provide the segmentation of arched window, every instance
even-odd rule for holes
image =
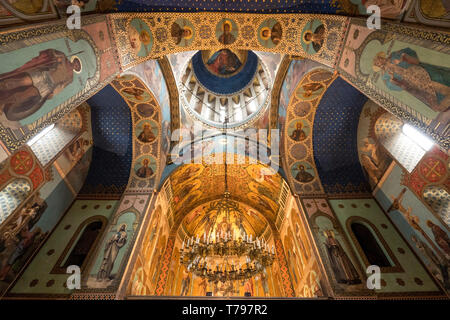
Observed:
[[[368,261],[370,265],[376,265],[380,267],[389,267],[393,266],[376,239],[372,232],[364,224],[356,222],[351,223],[351,228],[358,242]]]
[[[0,193],[0,223],[3,223],[7,218],[26,198],[29,194],[31,190],[31,185],[27,180],[23,179],[15,179],[6,186]]]
[[[71,265],[82,266],[86,259],[92,246],[100,234],[101,231],[104,224],[100,221],[94,221],[87,225],[82,234],[73,248],[70,254],[66,260],[63,267],[66,268]]]
[[[105,229],[107,221],[105,217],[101,216],[95,216],[86,220],[79,226],[55,265],[51,273],[66,273],[67,266],[76,265],[80,267],[82,272],[86,266],[89,257],[92,251],[96,246],[104,229]]]

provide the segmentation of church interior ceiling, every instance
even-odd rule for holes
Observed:
[[[263,173],[273,173],[272,169],[261,164],[250,164],[247,158],[246,164],[227,164],[227,171],[228,187],[232,198],[250,206],[262,214],[270,221],[275,221],[279,207],[279,200],[283,179],[278,173],[269,175]],[[225,179],[225,164],[208,164],[205,162],[201,164],[186,164],[176,169],[169,177],[173,200],[171,205],[174,213],[182,217],[187,214],[190,210],[207,201],[211,200],[215,200],[223,196],[225,189],[224,179]],[[235,155],[236,163],[238,158]],[[174,220],[180,218],[176,216]]]
[[[214,204],[214,201],[205,203],[199,206],[186,215],[182,222],[181,227],[188,237],[203,237],[205,233],[210,235],[210,231],[214,235],[224,232],[230,232],[238,238],[244,234],[252,235],[253,238],[259,237],[261,238],[269,226],[267,219],[264,215],[244,203],[239,202],[238,205],[241,212],[233,212],[227,217],[224,211],[213,210],[207,213],[206,213],[209,207]]]
[[[323,186],[326,192],[331,194],[336,193],[363,193],[369,191],[366,177],[365,177],[358,157],[357,140],[357,133],[359,120],[359,116],[367,98],[357,90],[342,79],[338,77],[330,86],[324,94],[317,108],[314,121],[313,148],[316,167]],[[340,106],[337,111],[336,105]]]
[[[62,21],[43,23],[41,30],[33,26],[18,27],[16,31],[0,30],[0,60],[10,62],[0,64],[0,217],[0,231],[23,218],[38,201],[42,211],[27,228],[0,235],[0,296],[14,283],[14,294],[39,293],[39,286],[46,285],[45,294],[67,294],[66,287],[53,290],[51,272],[62,269],[61,261],[70,250],[59,245],[54,270],[48,272],[39,266],[39,282],[30,268],[18,282],[21,268],[34,256],[45,260],[54,245],[53,231],[81,229],[82,217],[70,218],[77,210],[93,220],[103,215],[93,251],[87,252],[82,294],[101,294],[113,298],[132,292],[135,296],[192,295],[207,296],[208,289],[216,295],[272,297],[372,296],[405,292],[414,296],[450,292],[448,273],[450,204],[448,89],[450,69],[449,33],[441,30],[400,24],[404,21],[442,27],[450,26],[450,6],[442,0],[393,0],[382,6],[383,29],[367,30],[365,23],[367,1],[355,0],[264,1],[260,0],[92,0],[83,2],[86,15],[81,29],[68,32]],[[273,264],[258,275],[227,287],[224,280],[206,284],[179,261],[186,239],[226,233],[263,238],[273,246]],[[0,26],[65,16],[66,5],[48,0],[33,1],[44,6],[40,13],[22,7],[22,1],[0,0]],[[433,137],[437,145],[418,154],[387,139],[401,133],[403,124],[410,123]],[[375,293],[365,289],[365,267],[374,264],[367,247],[373,245],[385,259],[382,289]],[[55,93],[41,97],[45,85],[36,81],[53,63],[67,80],[62,90],[53,83]],[[271,149],[274,135],[249,137],[225,129],[280,129],[280,150]],[[56,130],[30,147],[26,144],[30,137],[57,120],[59,128],[71,133],[56,137]],[[212,208],[228,195],[240,210],[230,213]],[[388,66],[404,77],[404,83],[391,77]],[[22,236],[33,239],[32,247],[23,249]],[[48,63],[39,70],[33,64],[40,59]],[[204,135],[193,141],[196,125]],[[230,139],[236,146],[241,142],[242,149],[228,149]],[[173,135],[176,129],[184,129],[188,134]],[[76,235],[64,235],[74,243]],[[42,228],[35,224],[43,215]],[[45,146],[53,138],[54,146]],[[53,207],[58,213],[50,217]]]

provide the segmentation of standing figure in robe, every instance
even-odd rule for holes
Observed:
[[[69,60],[63,52],[53,49],[47,49],[40,52],[38,56],[32,59],[20,67],[12,71],[6,73],[0,74],[0,114],[10,122],[19,121],[28,117],[40,109],[47,100],[51,99],[73,82],[74,73],[80,73],[82,69],[81,61],[78,57],[74,56]]]
[[[336,239],[331,231],[327,230],[325,233],[327,237],[325,244],[332,268],[338,283],[342,283],[350,285],[362,283],[357,272],[351,261],[337,239]]]
[[[422,62],[415,51],[410,48],[405,48],[391,53],[387,58],[384,52],[379,52],[375,57],[373,61],[373,70],[382,72],[382,78],[389,90],[398,91],[406,91],[411,95],[421,101],[433,110],[439,112],[447,112],[450,106],[450,68]]]
[[[121,248],[126,244],[127,240],[126,224],[122,224],[119,229],[111,238],[106,245],[104,251],[104,255],[102,263],[99,271],[97,275],[97,281],[102,281],[106,279],[112,280],[111,273],[113,269],[115,261]]]

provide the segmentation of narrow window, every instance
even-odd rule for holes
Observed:
[[[372,265],[376,265],[380,267],[391,267],[392,265],[382,249],[378,243],[372,232],[364,225],[360,223],[352,223],[351,228],[365,255],[366,255],[368,262]]]
[[[82,266],[92,247],[100,233],[102,229],[103,222],[99,221],[94,221],[87,225],[79,239],[66,260],[63,267],[66,268],[71,265],[76,265],[80,267]]]

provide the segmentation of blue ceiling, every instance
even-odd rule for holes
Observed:
[[[87,101],[91,108],[92,129],[94,144],[92,160],[88,176],[80,194],[121,194],[125,189],[128,181],[132,159],[132,123],[131,114],[128,106],[118,92],[112,87],[108,85]]]
[[[366,179],[358,157],[357,142],[357,132],[360,113],[367,98],[356,89],[350,85],[341,78],[337,78],[326,91],[317,109],[314,122],[313,147],[315,161],[323,187],[328,194],[347,193],[365,193],[370,192],[370,188]]]
[[[192,12],[207,11],[239,12],[260,13],[316,13],[329,14],[336,13],[338,5],[335,0],[304,0],[302,1],[282,0],[214,0],[127,0],[122,0],[116,7],[117,11],[123,12],[156,11]]]

